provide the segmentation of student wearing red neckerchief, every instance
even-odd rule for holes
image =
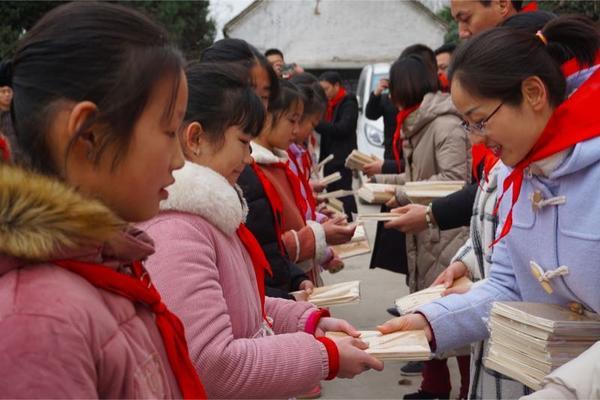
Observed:
[[[346,91],[342,84],[341,76],[337,72],[329,71],[322,74],[319,78],[320,83],[323,88],[328,99],[328,105],[323,120],[316,126],[315,131],[321,136],[319,162],[330,155],[334,155],[334,159],[326,164],[324,168],[324,176],[330,175],[335,172],[340,172],[342,179],[327,186],[327,191],[344,190],[352,190],[352,172],[344,166],[345,160],[352,151],[357,148],[356,133],[358,114],[358,102],[355,95]],[[347,196],[339,199],[344,203],[344,210],[349,220],[352,221],[352,213],[357,213],[357,208],[354,196]]]
[[[465,119],[465,129],[492,150],[507,167],[502,170],[498,181],[499,199],[496,209],[501,224],[495,239],[490,277],[480,285],[461,295],[447,297],[421,308],[414,314],[387,322],[381,329],[386,332],[396,330],[402,325],[404,329],[424,329],[437,352],[485,338],[490,335],[485,324],[492,301],[515,301],[540,302],[568,306],[573,303],[587,311],[600,312],[600,298],[597,292],[599,248],[597,230],[600,205],[596,195],[600,169],[599,119],[594,113],[600,101],[600,72],[597,63],[600,46],[600,35],[594,23],[583,17],[563,16],[551,21],[535,34],[500,27],[481,34],[457,50],[451,69],[453,100]],[[567,81],[561,68],[575,58],[579,68],[574,73],[585,78],[573,93],[567,91]],[[564,375],[560,378],[567,386],[572,377]]]

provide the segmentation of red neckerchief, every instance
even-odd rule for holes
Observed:
[[[286,176],[286,178],[292,190],[292,191],[296,205],[302,216],[303,221],[306,222],[306,217],[308,206],[306,199],[302,196],[301,187],[302,184],[300,178],[293,173],[289,166],[289,162],[279,162],[275,163],[269,164],[269,166],[279,168],[283,170]]]
[[[480,181],[479,172],[479,167],[482,162],[484,166],[483,169],[484,173],[483,176],[487,183],[491,169],[496,163],[500,159],[494,155],[492,151],[484,144],[480,144],[476,144],[471,146],[472,158],[472,172],[477,181]]]
[[[282,240],[282,228],[284,225],[283,208],[283,204],[278,192],[255,161],[252,161],[251,167],[257,176],[262,186],[273,213],[274,217],[274,225],[276,232],[279,247],[282,254],[286,255],[285,249]]]
[[[333,118],[333,115],[335,107],[341,102],[346,95],[346,90],[342,87],[341,86],[338,92],[335,97],[328,101],[328,104],[324,119],[327,122],[332,122]]]
[[[306,199],[304,199],[304,203],[308,203],[307,206],[307,211],[310,210],[311,220],[315,220],[316,216],[316,201],[314,198],[310,184],[310,173],[311,169],[310,165],[306,166],[306,155],[310,159],[306,150],[301,156],[302,158],[299,163],[295,155],[292,151],[288,149],[287,151],[289,158],[294,164],[298,172],[298,177],[301,183],[304,188],[306,195]]]
[[[512,187],[512,203],[501,233],[497,239],[493,242],[492,246],[499,242],[510,231],[512,224],[512,214],[514,206],[518,199],[523,181],[524,170],[532,163],[546,158],[552,155],[569,148],[581,142],[600,136],[600,119],[589,117],[594,115],[600,102],[600,70],[599,69],[554,111],[542,133],[528,155],[515,166],[513,170],[504,181],[503,191],[496,205],[495,214],[498,210],[498,206],[507,190]]]
[[[260,300],[263,319],[268,323],[265,307],[265,271],[272,276],[272,271],[262,248],[250,230],[242,222],[237,230],[237,235],[250,256],[256,277],[259,296]]]
[[[2,159],[4,162],[8,162],[10,157],[10,155],[8,143],[5,138],[1,135],[0,136],[0,155]]]
[[[450,90],[450,83],[445,73],[438,73],[438,80],[440,84],[440,90],[443,92],[448,93]]]
[[[147,305],[155,313],[155,321],[161,335],[170,366],[177,381],[183,397],[187,399],[207,399],[202,383],[190,358],[183,325],[177,316],[169,311],[163,302],[159,293],[152,284],[148,274],[144,269],[140,261],[135,261],[132,265],[133,276],[126,275],[101,264],[88,263],[75,260],[59,260],[52,263],[80,276],[96,287],[129,299],[133,302]]]
[[[568,77],[578,72],[584,68],[591,67],[591,66],[584,66],[580,65],[580,64],[576,58],[573,58],[562,64],[561,69],[562,72],[565,77]],[[600,64],[600,51],[597,51],[593,65],[597,65]]]
[[[526,5],[521,8],[521,12],[525,12],[523,13],[529,12],[533,12],[538,11],[539,7],[538,6],[537,1],[531,1]]]
[[[393,141],[392,148],[395,160],[397,165],[398,171],[401,171],[401,144],[400,140],[401,134],[401,130],[403,123],[410,114],[419,108],[420,103],[412,106],[401,110],[397,113],[396,120],[396,129],[393,137]]]

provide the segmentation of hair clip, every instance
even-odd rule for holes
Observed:
[[[536,37],[538,37],[542,43],[546,46],[548,45],[548,41],[547,39],[541,30],[538,30],[536,33]]]

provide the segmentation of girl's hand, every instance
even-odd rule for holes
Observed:
[[[323,223],[322,226],[324,230],[327,244],[332,245],[336,245],[345,243],[351,240],[354,234],[357,225],[351,224],[347,224],[345,215],[341,216],[335,217]]]
[[[464,263],[460,261],[456,261],[448,266],[442,273],[440,273],[431,286],[443,284],[446,290],[441,294],[444,296],[451,294],[459,294],[467,292],[469,289],[469,287],[459,287],[455,288],[453,287],[454,281],[464,276],[470,277],[469,271],[467,267]]]
[[[316,180],[311,180],[310,183],[310,185],[312,189],[315,193],[320,193],[324,191],[326,187],[326,185],[324,185],[318,181]]]
[[[360,334],[352,325],[345,320],[336,318],[324,317],[320,319],[315,332],[315,336],[319,337],[324,336],[326,332],[342,332],[352,337],[358,338]]]
[[[305,280],[300,283],[299,288],[300,293],[294,293],[293,295],[296,301],[307,301],[309,297],[312,293],[314,289],[314,284],[309,280]]]
[[[376,328],[382,333],[385,334],[400,331],[420,330],[424,330],[427,340],[431,341],[433,337],[433,334],[429,325],[426,319],[422,314],[417,313],[414,313],[391,319]]]
[[[382,371],[384,366],[381,361],[368,354],[364,350],[368,349],[368,344],[357,338],[351,337],[347,337],[337,338],[330,338],[336,343],[338,350],[340,359],[339,360],[340,365],[337,377],[342,378],[352,378],[370,369],[374,369],[378,371]]]

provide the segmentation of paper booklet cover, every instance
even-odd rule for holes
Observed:
[[[337,245],[332,246],[333,250],[340,258],[344,259],[371,252],[370,244],[369,243],[364,226],[365,225],[359,224],[356,228],[355,232],[352,238],[349,242],[343,244]]]
[[[415,310],[424,305],[441,298],[445,289],[443,285],[436,285],[408,295],[398,299],[394,302],[398,311],[402,315],[414,312]],[[453,287],[469,287],[473,284],[468,278],[464,277],[458,279],[454,282]]]
[[[384,335],[378,331],[360,331],[361,335],[360,339],[369,344],[369,347],[366,352],[381,360],[418,361],[430,360],[431,356],[431,350],[423,330],[411,331],[396,332]],[[337,332],[327,332],[326,337],[342,337],[347,335],[345,333]]]
[[[384,204],[388,201],[394,196],[395,190],[398,185],[388,184],[366,183],[358,190],[357,194],[361,199],[370,204]]]
[[[315,288],[307,300],[315,305],[320,307],[336,305],[358,303],[360,300],[360,281],[349,281]],[[301,294],[302,290],[301,291],[293,292],[290,294]]]

